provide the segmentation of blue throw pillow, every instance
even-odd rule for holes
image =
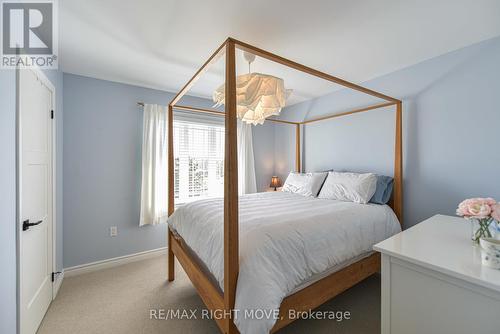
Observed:
[[[393,188],[393,178],[388,176],[381,175],[377,175],[377,179],[376,190],[370,201],[371,203],[380,204],[387,204],[390,200]]]

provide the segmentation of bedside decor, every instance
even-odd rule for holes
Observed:
[[[272,188],[274,188],[274,191],[277,191],[277,188],[281,186],[281,181],[279,177],[277,176],[272,176],[270,186]]]
[[[500,240],[495,239],[491,238],[480,238],[481,251],[481,255],[482,265],[490,267],[496,269],[500,269]]]
[[[495,221],[500,223],[500,203],[497,203],[493,198],[470,198],[472,199],[467,199],[460,203],[457,209],[457,215],[461,216],[471,221],[472,225],[472,241],[478,245],[480,238],[490,238],[495,237],[496,231],[495,226],[491,226]]]

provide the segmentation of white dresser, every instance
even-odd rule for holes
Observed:
[[[481,266],[480,249],[472,245],[470,238],[471,228],[468,222],[461,218],[441,215],[437,215],[374,246],[375,250],[381,252],[382,258],[382,334],[460,334],[481,333],[500,334],[500,271]]]

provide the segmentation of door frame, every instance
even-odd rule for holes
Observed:
[[[20,169],[21,163],[20,159],[21,155],[21,145],[20,147],[22,128],[20,114],[20,70],[30,71],[52,92],[52,108],[54,115],[51,127],[51,150],[52,188],[52,207],[50,207],[52,219],[51,223],[52,241],[52,272],[57,272],[57,244],[56,240],[57,236],[57,216],[57,198],[56,194],[57,190],[57,184],[56,175],[57,167],[56,163],[57,151],[57,133],[56,129],[57,121],[56,91],[55,87],[45,74],[40,68],[32,66],[28,67],[20,66],[16,68],[16,158],[16,263],[17,267],[16,272],[16,281],[17,289],[16,293],[17,311],[17,333],[20,333],[21,325],[21,313],[22,311],[20,298],[21,292],[21,272],[20,268],[21,260],[21,238],[22,228],[21,205],[21,176]],[[52,301],[56,297],[59,280],[55,279],[52,283]]]

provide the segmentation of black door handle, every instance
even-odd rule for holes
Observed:
[[[24,221],[23,220],[22,230],[25,231],[29,229],[29,227],[38,225],[42,223],[44,221],[42,220],[41,220],[35,223],[29,223],[29,219]]]

